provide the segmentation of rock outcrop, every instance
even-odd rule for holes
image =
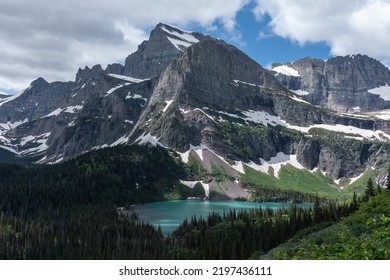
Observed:
[[[275,72],[275,76],[283,85],[292,90],[300,90],[302,94],[307,94],[302,97],[311,103],[340,112],[351,112],[349,113],[377,110],[389,107],[389,101],[381,99],[379,95],[372,94],[368,92],[371,89],[390,84],[390,70],[378,61],[365,55],[355,55],[353,56],[337,57],[326,60],[307,58],[301,59],[291,63],[287,63],[284,65],[297,71],[298,75],[286,75],[280,72]],[[282,64],[274,64],[273,68],[277,70]]]

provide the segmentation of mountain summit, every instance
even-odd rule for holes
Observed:
[[[175,27],[160,23],[156,27],[151,33],[149,39],[138,46],[138,50],[126,58],[124,67],[116,70],[114,74],[121,74],[142,79],[155,77],[159,76],[164,69],[181,53],[190,46],[204,40],[215,40],[213,37],[201,34],[202,33],[184,31]]]

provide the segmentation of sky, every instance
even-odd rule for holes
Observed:
[[[264,67],[269,68],[273,62],[290,62],[307,56],[324,59],[338,55],[359,54],[366,54],[379,60],[386,65],[390,66],[390,0],[357,0],[351,1],[329,0],[199,0],[137,0],[66,0],[0,0],[0,93],[13,94],[27,87],[35,78],[42,77],[50,82],[73,80],[78,69],[99,64],[104,68],[111,63],[118,62],[123,64],[126,57],[137,49],[138,45],[149,37],[150,31],[160,22],[174,25],[186,30],[202,32],[219,38],[239,48]]]

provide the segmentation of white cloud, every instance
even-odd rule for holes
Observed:
[[[269,26],[275,34],[302,44],[310,42],[325,42],[330,46],[331,50],[334,55],[341,55],[363,53],[381,60],[388,65],[390,65],[390,0],[361,0],[351,1],[329,0],[297,0],[293,1],[285,0],[257,0],[257,5],[254,12],[259,21],[267,14],[272,18]]]
[[[37,77],[41,76],[49,81],[60,80],[73,80],[78,67],[91,66],[95,64],[101,64],[103,68],[109,63],[123,61],[128,54],[132,53],[143,40],[147,39],[149,31],[159,22],[164,22],[178,25],[184,28],[192,24],[197,24],[210,29],[215,28],[217,20],[223,26],[226,31],[235,32],[236,14],[249,0],[196,0],[163,0],[159,1],[149,0],[138,1],[130,0],[65,0],[1,0],[0,23],[0,88],[14,89],[18,90],[26,86]]]

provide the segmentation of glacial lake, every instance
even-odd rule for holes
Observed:
[[[288,203],[254,202],[232,201],[185,200],[176,200],[172,201],[167,201],[148,203],[137,206],[134,210],[138,213],[140,220],[141,220],[157,227],[160,225],[163,234],[165,235],[174,231],[186,218],[190,220],[193,215],[207,217],[210,212],[217,212],[221,213],[226,212],[232,209],[236,209],[236,211],[245,211],[246,209],[259,208],[266,208],[277,209],[283,207],[287,208],[292,204]],[[312,207],[312,204],[308,203],[296,204],[300,207]]]

